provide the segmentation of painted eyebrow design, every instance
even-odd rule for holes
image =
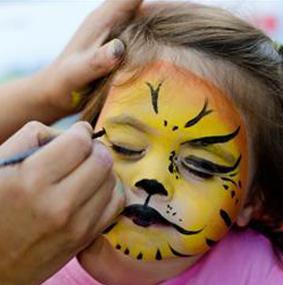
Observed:
[[[237,160],[233,166],[228,166],[220,165],[204,159],[199,158],[195,156],[191,155],[192,156],[187,157],[184,159],[186,163],[188,163],[194,166],[199,168],[200,167],[208,171],[208,172],[218,174],[216,173],[225,174],[233,171],[239,166],[241,159],[241,155],[239,156]]]
[[[158,102],[160,89],[163,83],[164,82],[160,82],[156,88],[153,87],[151,83],[147,82],[146,81],[146,85],[149,87],[151,95],[151,102],[154,110],[157,115],[158,113]]]
[[[237,136],[240,130],[240,125],[235,131],[229,134],[220,136],[211,136],[193,139],[182,143],[181,145],[188,144],[191,146],[195,146],[195,147],[199,146],[203,146],[202,147],[214,144],[220,144],[228,142],[233,139]]]
[[[141,121],[134,117],[133,117],[126,115],[119,115],[108,119],[108,123],[116,125],[126,125],[136,129],[142,132],[146,132],[149,133],[153,132],[153,129],[150,127],[146,125]]]
[[[204,117],[214,111],[212,110],[207,110],[208,102],[207,98],[205,101],[205,103],[202,109],[198,115],[194,118],[188,121],[184,126],[184,128],[187,128],[192,126],[196,124]]]

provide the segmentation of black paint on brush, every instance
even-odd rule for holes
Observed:
[[[101,137],[106,134],[106,132],[104,128],[103,129],[99,131],[92,134],[92,139],[95,139]]]

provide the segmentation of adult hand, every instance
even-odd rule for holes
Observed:
[[[101,77],[107,74],[114,68],[118,66],[124,53],[125,48],[121,40],[115,39],[105,44],[110,32],[114,27],[127,21],[134,15],[142,0],[121,0],[115,1],[111,0],[107,0],[87,17],[63,52],[54,63],[37,75],[39,82],[39,86],[44,86],[45,90],[44,94],[44,100],[48,99],[48,104],[52,106],[62,114],[70,113],[75,110],[76,100],[77,91],[84,89],[88,84]]]
[[[29,285],[38,284],[45,280],[61,268],[64,264],[92,241],[118,214],[122,208],[124,201],[124,195],[118,191],[113,191],[116,179],[111,171],[112,159],[104,146],[98,141],[93,142],[91,138],[92,128],[88,123],[78,123],[64,133],[59,135],[54,130],[36,122],[28,124],[0,147],[0,157],[3,158],[42,144],[46,139],[55,138],[40,150],[20,164],[8,167],[0,168],[0,207],[1,211],[0,220],[0,284],[11,285]]]
[[[0,143],[4,142],[11,135],[26,123],[32,120],[40,121],[46,124],[50,124],[59,119],[67,115],[77,111],[77,107],[80,91],[92,82],[105,75],[119,65],[124,52],[124,47],[122,42],[117,39],[108,43],[104,44],[108,36],[111,29],[115,26],[129,20],[134,14],[142,0],[106,0],[103,5],[89,15],[60,56],[50,65],[41,71],[31,76],[7,83],[0,86],[0,99],[1,103],[0,122]]]

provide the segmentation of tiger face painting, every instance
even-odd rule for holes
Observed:
[[[113,248],[134,259],[144,261],[165,260],[171,258],[189,257],[201,255],[223,238],[235,220],[240,209],[247,185],[248,165],[248,154],[245,124],[235,106],[226,94],[210,83],[187,70],[168,62],[158,61],[147,65],[138,78],[125,84],[118,84],[112,86],[97,123],[96,130],[105,128],[107,134],[102,140],[112,151],[114,162],[114,170],[120,178],[126,190],[127,202],[126,208],[114,223],[104,231],[104,236]]]

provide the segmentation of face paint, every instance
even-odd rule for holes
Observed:
[[[102,139],[110,148],[113,154],[115,171],[121,179],[126,189],[127,199],[127,207],[115,223],[103,233],[113,247],[127,255],[139,260],[159,260],[173,258],[196,256],[204,253],[225,235],[235,220],[243,197],[247,178],[247,155],[246,130],[240,115],[229,98],[213,85],[184,69],[165,62],[157,62],[147,66],[139,78],[123,85],[113,85],[97,123],[96,129],[104,127],[107,135]]]

